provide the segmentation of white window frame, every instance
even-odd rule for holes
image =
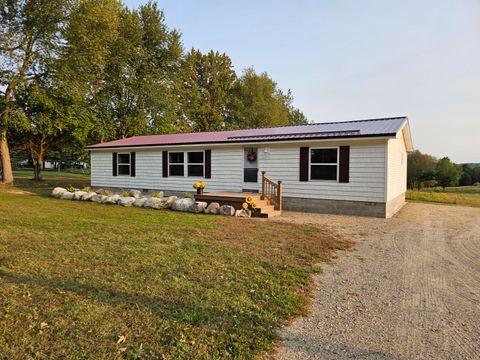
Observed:
[[[129,152],[124,152],[120,153],[117,153],[117,176],[131,176],[131,153]],[[119,155],[128,155],[129,162],[127,163],[120,163],[119,160]],[[124,165],[128,165],[129,170],[128,174],[120,174],[120,166],[126,166]]]
[[[188,177],[192,178],[199,177],[204,178],[205,176],[205,150],[189,150],[187,151],[168,151],[167,155],[169,176],[175,177]],[[200,166],[200,164],[203,168],[202,176],[194,175],[196,176],[189,176],[188,173],[188,166],[191,165],[196,165]],[[201,163],[190,163],[188,157],[188,153],[199,153],[200,151],[203,155],[203,162]],[[184,173],[183,176],[181,175],[170,175],[170,165],[183,165],[184,169]],[[170,153],[183,153],[183,163],[171,163],[170,160],[170,156],[169,158]]]
[[[339,146],[330,146],[328,147],[313,147],[309,148],[309,181],[330,182],[334,183],[332,182],[338,183],[339,181]],[[336,179],[334,180],[322,179],[312,179],[311,177],[312,173],[311,169],[312,165],[315,166],[336,165],[337,169],[336,174]],[[312,150],[316,150],[318,149],[326,150],[331,149],[335,149],[337,152],[337,162],[335,163],[312,163]]]

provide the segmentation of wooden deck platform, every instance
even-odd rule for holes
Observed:
[[[251,196],[257,205],[259,210],[254,216],[262,217],[267,218],[281,215],[281,211],[275,210],[273,205],[270,204],[268,200],[263,200],[261,194],[257,193],[231,192],[209,192],[201,194],[195,194],[195,201],[201,201],[206,202],[209,204],[212,202],[217,202],[221,205],[229,205],[233,206],[237,210],[242,209],[242,204],[244,203],[247,196]]]

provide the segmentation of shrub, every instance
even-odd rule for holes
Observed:
[[[81,190],[85,192],[90,192],[91,190],[91,188],[87,186],[88,187],[85,187]]]
[[[129,197],[129,192],[124,190],[124,192],[123,190],[120,194],[120,196],[125,197]]]
[[[75,192],[76,190],[76,188],[72,185],[70,184],[66,186],[66,190],[70,192]]]
[[[156,198],[160,198],[161,197],[159,193],[160,192],[153,192],[151,196],[152,197]]]
[[[108,189],[102,189],[101,194],[102,195],[109,196],[110,194],[110,190]]]
[[[192,198],[192,194],[188,192],[185,192],[183,196],[185,198]]]

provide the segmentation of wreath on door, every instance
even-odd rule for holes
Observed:
[[[249,162],[253,162],[256,161],[257,157],[257,152],[252,150],[247,153],[247,159]]]

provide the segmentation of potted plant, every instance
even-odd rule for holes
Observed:
[[[205,182],[201,181],[196,181],[198,182],[194,183],[193,187],[197,190],[197,194],[199,195],[203,194],[203,188],[204,190],[206,186]]]

